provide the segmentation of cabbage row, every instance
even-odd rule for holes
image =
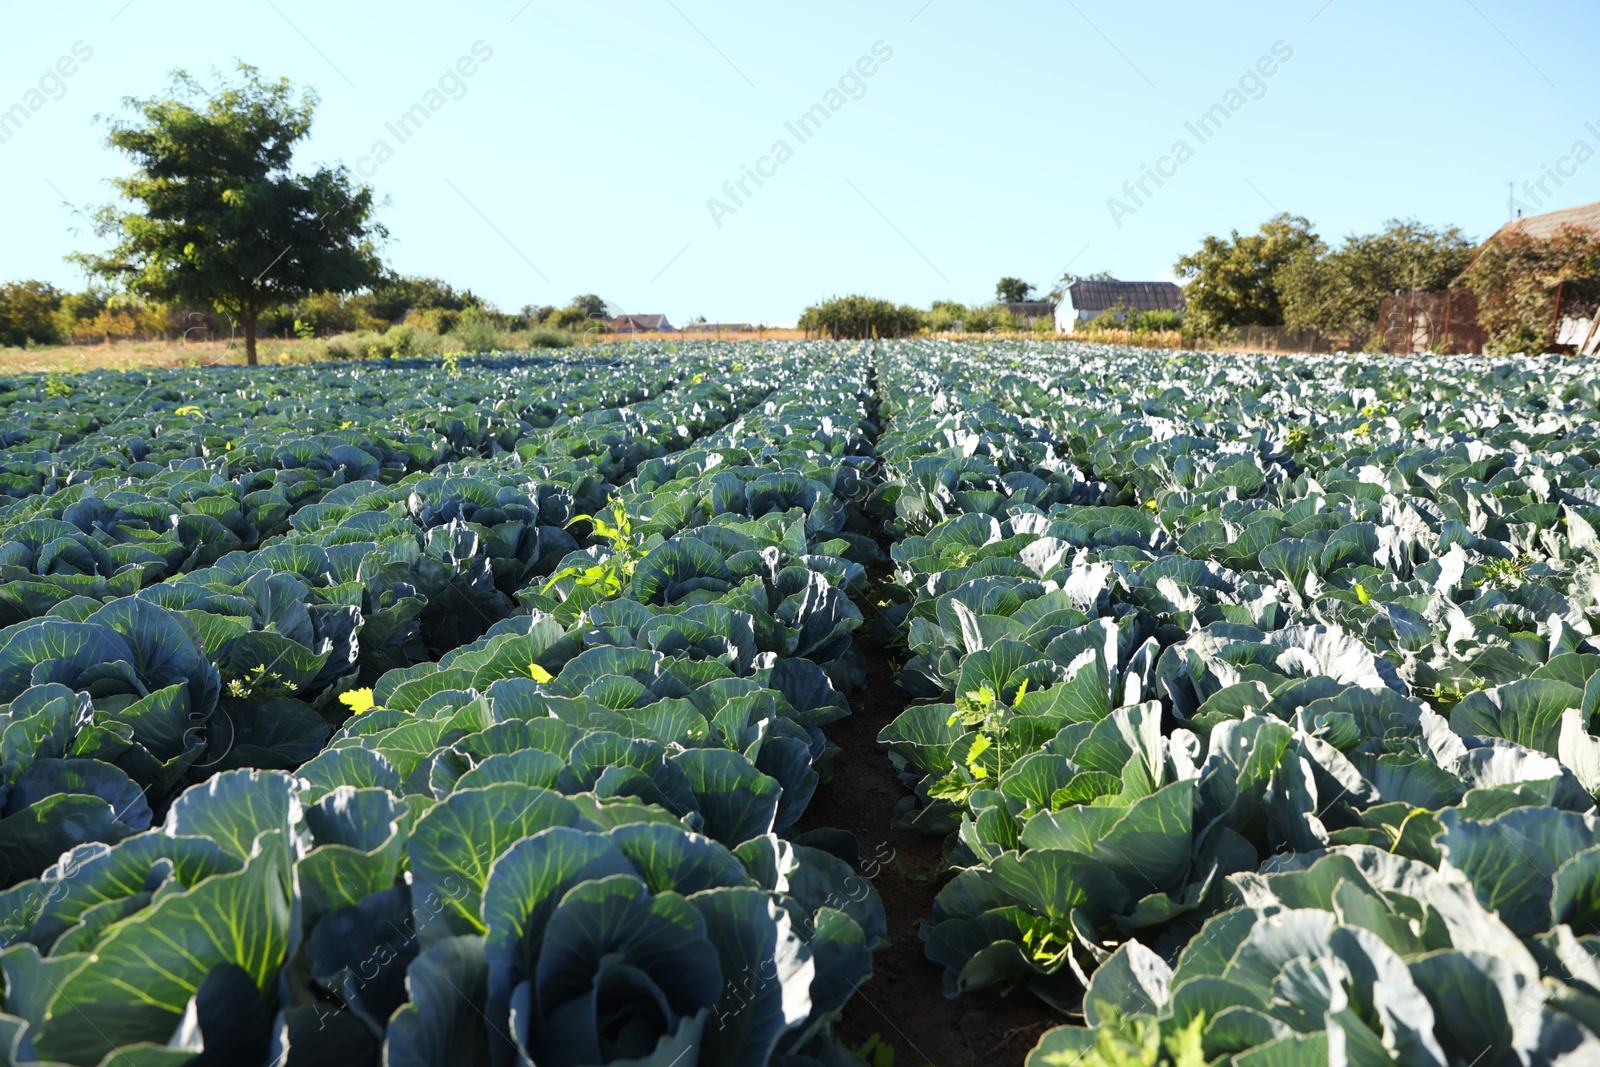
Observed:
[[[876,505],[892,533],[902,687],[919,700],[881,734],[914,797],[899,812],[900,824],[951,837],[949,878],[923,931],[928,957],[945,967],[947,993],[1020,986],[1088,1024],[1050,1031],[1031,1064],[1577,1064],[1600,1058],[1600,823],[1600,741],[1591,734],[1600,700],[1597,378],[1591,363],[1175,355],[1100,348],[962,347],[914,342],[889,348],[882,365],[884,479]]]
[[[846,1065],[831,1029],[888,936],[883,910],[850,834],[795,829],[837,749],[826,735],[864,679],[862,604],[884,605],[875,636],[901,646],[898,682],[914,702],[881,735],[909,795],[896,823],[946,839],[950,871],[921,932],[948,992],[1024,990],[1070,1021],[1042,1038],[1032,1064],[1578,1064],[1600,1057],[1600,739],[1591,734],[1600,704],[1600,379],[1586,362],[1167,354],[1084,345],[900,343],[632,347],[610,362],[560,357],[0,379],[0,1063]]]
[[[21,575],[3,586],[27,620],[0,631],[0,702],[23,698],[31,685],[55,681],[92,695],[93,711],[50,728],[48,745],[36,736],[43,726],[22,728],[6,779],[14,784],[23,771],[39,777],[34,787],[12,792],[0,824],[0,884],[37,874],[68,845],[144,830],[183,786],[236,766],[291,769],[318,753],[345,711],[336,699],[341,691],[372,683],[388,669],[436,659],[509,617],[562,556],[580,549],[567,528],[580,510],[596,510],[610,491],[604,471],[621,472],[721,424],[766,395],[772,384],[753,376],[718,383],[688,382],[667,400],[585,412],[523,436],[520,449],[487,461],[457,460],[386,483],[346,476],[380,471],[336,469],[333,488],[305,498],[263,547],[174,559],[177,575],[159,582],[168,563],[155,559],[124,497],[145,486],[139,479],[85,482],[16,505],[29,516],[0,531],[0,549]],[[218,493],[198,500],[232,501],[226,453],[208,467],[197,457],[168,464]],[[169,514],[148,524],[170,531],[189,518]],[[83,570],[104,562],[103,574],[73,573],[72,561],[86,559]],[[118,548],[147,553],[152,559],[126,561]],[[27,767],[40,756],[59,761]]]
[[[416,488],[418,517],[431,529],[440,513],[462,506],[439,497],[440,484],[423,478],[473,458],[515,455],[531,463],[501,467],[502,488],[528,482],[527,473],[592,497],[599,482],[625,474],[652,448],[675,448],[729,418],[735,409],[771,388],[749,378],[710,385],[689,381],[688,368],[647,362],[566,368],[541,386],[540,367],[516,368],[486,360],[471,383],[433,369],[304,372],[286,379],[221,368],[218,373],[241,380],[228,392],[221,381],[176,379],[134,390],[145,375],[100,382],[89,376],[47,398],[48,386],[9,389],[0,379],[0,407],[9,428],[0,433],[7,502],[0,504],[0,622],[10,623],[45,614],[53,605],[76,595],[102,600],[217,563],[224,556],[323,526],[337,506],[347,515],[380,489]],[[674,388],[669,400],[648,400],[664,388]],[[319,394],[315,403],[297,398],[307,391]]]
[[[0,1054],[9,1063],[211,1062],[560,1063],[796,1063],[835,1059],[830,1023],[869,973],[885,920],[849,834],[791,832],[833,750],[821,728],[849,711],[841,690],[861,673],[850,637],[862,618],[850,597],[879,553],[859,509],[874,434],[868,355],[831,346],[707,348],[657,357],[677,384],[669,397],[569,415],[476,452],[454,445],[424,470],[340,470],[250,546],[191,560],[118,589],[78,589],[0,632],[0,734],[7,791],[0,833],[3,1006]],[[225,487],[229,457],[190,457],[21,499],[17,527],[55,521],[104,548],[117,525],[78,525],[53,510],[118,505],[112,495],[193,468]]]

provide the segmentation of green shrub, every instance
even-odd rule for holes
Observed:
[[[576,307],[568,307],[552,310],[539,324],[550,329],[583,331],[594,325],[597,320],[592,320],[584,310]]]
[[[985,306],[968,308],[963,320],[964,333],[986,333],[995,326],[996,320],[993,307]]]
[[[926,315],[919,309],[865,296],[853,295],[848,297],[832,299],[806,308],[799,321],[799,328],[834,338],[860,339],[875,336],[880,338],[909,336],[919,332],[926,327]]]
[[[484,310],[478,307],[470,307],[462,311],[450,334],[462,348],[470,352],[489,352],[497,347],[498,335],[494,324]]]
[[[1180,312],[1165,310],[1134,310],[1123,303],[1103,311],[1079,328],[1100,331],[1126,331],[1136,333],[1149,333],[1181,330],[1184,318]]]
[[[404,324],[412,326],[418,330],[440,335],[448,333],[453,329],[462,312],[445,308],[429,308],[409,311],[403,320]]]
[[[959,323],[964,327],[968,314],[968,309],[960,303],[951,301],[935,301],[927,315],[927,328],[932,332],[937,333],[952,329]]]
[[[551,305],[535,306],[530,304],[523,307],[520,313],[528,328],[532,328],[544,324],[558,309]]]
[[[406,317],[411,313],[432,310],[460,312],[471,306],[481,306],[482,301],[469,290],[458,291],[448,284],[438,279],[416,276],[392,276],[375,286],[371,295],[372,314],[379,318],[390,322]]]
[[[359,343],[358,335],[343,335],[317,342],[307,347],[306,352],[311,360],[325,359],[339,361],[347,361],[364,358],[364,350]]]
[[[438,358],[449,352],[471,351],[477,353],[496,351],[510,352],[571,347],[578,342],[576,336],[569,332],[542,328],[530,331],[496,330],[487,314],[477,323],[463,315],[467,323],[465,335],[460,327],[453,333],[441,335],[406,324],[396,325],[383,332],[367,330],[342,334],[301,345],[294,350],[294,361],[314,362],[323,360],[346,361],[368,359]]]
[[[525,333],[522,347],[529,349],[551,349],[571,347],[575,343],[572,334],[561,331],[547,328],[539,328]]]
[[[386,341],[389,345],[393,358],[409,358],[417,354],[421,341],[421,336],[414,327],[402,324],[391,327],[384,335]]]
[[[310,294],[282,312],[282,317],[288,319],[294,332],[298,335],[326,336],[331,334],[384,329],[389,324],[373,314],[374,301],[370,294],[344,295],[328,292]]]
[[[1488,335],[1487,351],[1492,354],[1537,353],[1548,351],[1557,338],[1557,293],[1563,308],[1586,312],[1600,295],[1600,239],[1581,229],[1565,227],[1547,239],[1537,239],[1516,233],[1490,242],[1463,275],[1460,283],[1477,295],[1480,323]]]
[[[63,294],[57,313],[55,325],[57,336],[64,341],[69,342],[80,337],[88,339],[94,336],[92,326],[109,308],[110,292],[98,286],[92,285],[82,292]]]
[[[0,345],[22,347],[30,343],[43,344],[56,342],[59,338],[56,322],[56,315],[61,305],[63,294],[52,285],[37,280],[0,284]]]

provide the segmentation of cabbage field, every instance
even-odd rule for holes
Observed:
[[[627,345],[543,355],[0,378],[0,1064],[652,1067],[957,1067],[902,1009],[919,996],[931,1018],[966,1002],[1027,1016],[1026,1041],[974,1049],[970,1062],[1034,1067],[1600,1064],[1600,506],[1600,365],[1581,360],[1175,353],[1079,344],[903,341]],[[881,850],[890,833],[928,843],[929,873]]]

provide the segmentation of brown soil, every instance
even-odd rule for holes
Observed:
[[[858,837],[865,862],[880,864],[874,882],[886,910],[890,944],[874,955],[874,975],[849,1002],[834,1032],[847,1047],[858,1048],[874,1034],[893,1047],[895,1067],[1007,1067],[1020,1064],[1045,1030],[1068,1021],[1023,990],[1004,997],[994,993],[971,993],[950,1001],[943,995],[942,967],[925,958],[916,923],[930,919],[945,863],[943,841],[890,827],[894,805],[911,792],[899,782],[877,733],[903,710],[908,701],[894,683],[895,666],[884,651],[865,638],[860,645],[868,666],[867,688],[852,697],[853,715],[826,728],[841,750],[830,765],[831,778],[820,786],[800,822],[799,830],[827,827],[849,830]]]

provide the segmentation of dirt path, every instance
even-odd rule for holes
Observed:
[[[873,883],[884,901],[891,944],[874,955],[874,977],[850,1000],[835,1031],[840,1041],[855,1049],[875,1034],[894,1048],[894,1067],[1008,1067],[1020,1064],[1045,1029],[1068,1021],[1024,991],[1005,997],[990,993],[967,994],[952,1002],[943,995],[942,968],[925,958],[916,923],[930,918],[944,864],[941,840],[890,828],[894,805],[910,792],[897,780],[886,749],[876,741],[879,731],[903,710],[908,701],[893,682],[895,666],[884,651],[864,637],[860,644],[868,666],[867,688],[851,698],[853,715],[826,728],[841,750],[830,767],[831,779],[819,787],[798,828],[837,827],[857,834],[863,857],[883,864]]]

